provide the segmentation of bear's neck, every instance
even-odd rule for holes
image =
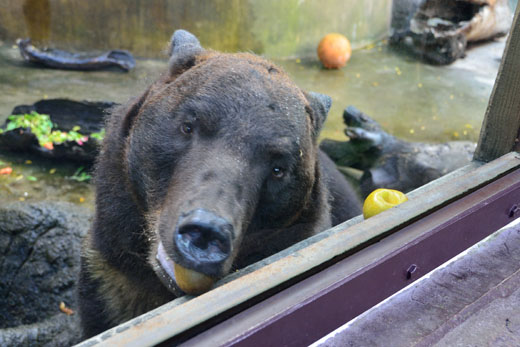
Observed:
[[[146,226],[146,220],[142,211],[136,204],[125,182],[121,177],[126,177],[125,168],[121,159],[124,155],[124,140],[117,134],[111,133],[104,146],[106,151],[97,163],[95,176],[96,186],[96,217],[92,228],[97,231],[92,234],[92,245],[108,263],[124,272],[124,273],[141,281],[150,276],[153,272],[148,262],[149,241],[142,229]]]

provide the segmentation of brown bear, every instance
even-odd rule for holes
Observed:
[[[114,112],[107,121],[106,134],[95,170],[96,204],[95,219],[84,245],[79,285],[80,316],[86,338],[143,313],[186,293],[195,294],[208,289],[208,285],[199,288],[198,281],[209,283],[237,269],[281,250],[303,239],[359,214],[360,204],[356,194],[335,167],[332,161],[318,150],[318,134],[332,102],[329,97],[315,93],[307,93],[298,88],[280,68],[257,56],[245,53],[225,54],[203,49],[194,35],[179,29],[172,37],[168,71],[131,104]]]

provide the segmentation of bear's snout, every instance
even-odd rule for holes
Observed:
[[[231,254],[232,243],[233,227],[227,220],[209,211],[202,209],[197,209],[189,212],[180,217],[177,225],[177,229],[174,236],[174,242],[180,258],[182,265],[199,272],[209,275],[219,275],[222,270],[222,266]]]

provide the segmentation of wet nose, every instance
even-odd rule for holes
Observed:
[[[174,237],[174,241],[180,256],[185,264],[182,264],[196,271],[209,275],[218,275],[223,264],[231,253],[231,237],[233,230],[232,225],[225,219],[213,213],[203,209],[196,209],[180,217],[177,226],[177,230]]]

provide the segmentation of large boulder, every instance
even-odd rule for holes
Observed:
[[[76,309],[75,288],[79,265],[81,239],[86,234],[90,219],[90,211],[67,203],[40,202],[31,204],[25,203],[15,203],[0,207],[0,251],[3,255],[0,261],[0,297],[0,346],[37,345],[47,345],[52,346],[69,345],[78,341],[78,314],[69,315],[59,309],[62,301],[67,308]]]

